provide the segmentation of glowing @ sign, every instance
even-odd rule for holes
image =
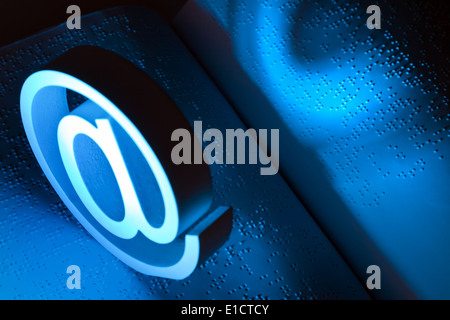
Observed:
[[[117,236],[127,239],[134,237],[139,229],[148,239],[157,243],[164,244],[172,242],[177,235],[179,219],[176,201],[169,181],[156,155],[138,130],[124,114],[111,102],[96,90],[85,83],[69,75],[53,71],[41,71],[31,76],[23,88],[24,105],[31,105],[31,101],[27,101],[27,97],[33,97],[42,87],[55,85],[67,88],[83,95],[102,108],[116,120],[133,140],[139,148],[153,172],[161,192],[165,209],[165,216],[163,224],[158,228],[152,227],[146,220],[143,214],[132,183],[108,120],[104,119],[98,120],[98,129],[84,119],[69,114],[60,121],[58,131],[58,142],[62,158],[68,174],[78,195],[89,210],[100,223],[111,232]],[[95,203],[83,181],[75,160],[73,145],[73,140],[77,134],[85,134],[95,141],[105,153],[115,173],[125,205],[125,218],[121,222],[116,222],[108,218]],[[23,119],[26,132],[33,132],[31,114]]]
[[[93,87],[78,79],[62,72],[50,70],[43,70],[33,74],[25,81],[21,93],[21,111],[23,124],[30,144],[37,159],[47,177],[61,198],[71,211],[89,232],[111,252],[133,268],[143,273],[176,279],[182,279],[189,275],[197,265],[200,252],[198,234],[186,234],[185,239],[185,247],[184,252],[177,263],[167,266],[153,266],[134,258],[113,244],[91,225],[72,202],[55,176],[57,169],[49,165],[49,158],[43,153],[43,149],[38,140],[37,129],[33,123],[36,114],[33,108],[35,98],[40,91],[46,88],[70,89],[86,97],[103,109],[118,123],[132,139],[142,153],[149,165],[157,181],[163,200],[165,211],[164,223],[158,228],[154,228],[146,221],[141,209],[108,120],[98,118],[96,127],[80,117],[68,114],[62,117],[59,123],[57,135],[61,156],[68,175],[78,195],[95,219],[113,234],[124,239],[132,238],[139,230],[151,241],[160,244],[168,244],[176,238],[179,224],[179,218],[176,200],[169,180],[161,164],[152,149],[139,131],[129,119],[110,101]],[[104,152],[114,171],[124,200],[126,213],[122,221],[114,221],[107,217],[94,202],[82,179],[74,158],[73,139],[78,134],[85,134],[95,141]],[[68,110],[61,111],[67,114]]]
[[[67,207],[88,232],[115,256],[134,269],[145,274],[174,279],[184,279],[194,271],[201,258],[205,258],[225,242],[232,230],[232,211],[230,207],[220,206],[211,211],[212,195],[211,175],[207,165],[186,166],[178,165],[170,161],[171,135],[176,128],[192,129],[189,122],[173,100],[148,74],[120,55],[96,46],[77,46],[65,52],[47,65],[48,69],[36,72],[29,76],[23,84],[20,100],[22,121],[30,145],[45,175]],[[84,97],[88,100],[70,111],[66,93],[68,89]]]

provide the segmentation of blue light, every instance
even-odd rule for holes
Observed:
[[[423,21],[423,4],[382,1],[377,2],[382,12],[381,30],[369,30],[366,26],[366,10],[371,2],[327,1],[243,1],[199,0],[217,18],[230,37],[233,49],[232,59],[236,59],[237,70],[229,71],[230,61],[210,65],[212,73],[249,127],[262,128],[270,125],[280,128],[280,169],[300,198],[363,280],[366,267],[376,261],[383,266],[386,287],[380,294],[384,297],[405,297],[408,290],[419,297],[436,298],[449,297],[450,274],[448,270],[450,259],[448,227],[450,223],[449,150],[448,65],[445,54],[444,19]],[[197,51],[215,56],[215,50],[196,47]],[[208,40],[202,40],[205,48]]]
[[[176,279],[183,279],[192,273],[198,262],[200,254],[199,238],[197,234],[186,234],[184,241],[184,249],[178,260],[172,256],[168,260],[173,263],[160,266],[147,263],[130,255],[97,230],[86,217],[87,212],[82,203],[86,205],[89,212],[103,225],[117,236],[126,239],[134,237],[139,229],[149,239],[160,244],[173,244],[179,248],[180,240],[174,241],[177,235],[179,222],[177,204],[168,177],[155,154],[137,128],[115,105],[94,88],[70,75],[58,71],[44,70],[30,75],[22,87],[21,96],[21,112],[24,127],[32,149],[45,174],[60,197],[78,220],[101,244],[117,257],[136,270],[145,274]],[[114,222],[101,212],[86,187],[76,165],[73,149],[73,140],[76,134],[83,133],[95,137],[103,130],[108,130],[109,122],[99,119],[96,128],[80,117],[68,115],[67,103],[63,103],[65,96],[65,89],[70,89],[88,98],[88,102],[99,106],[121,125],[143,154],[157,180],[163,199],[165,211],[164,223],[158,228],[153,227],[145,220],[136,198],[132,207],[126,207],[126,221]],[[122,166],[120,170],[116,172],[119,186],[126,185],[121,189],[124,202],[128,203],[135,195],[127,180],[128,173],[126,167]],[[113,148],[118,146],[110,140],[102,140],[102,147]],[[58,137],[61,154],[57,148],[56,131],[52,132],[59,123]],[[42,118],[45,117],[46,125],[42,125]],[[121,166],[120,162],[112,167],[116,168]],[[113,150],[116,157],[120,150]],[[176,249],[174,255],[179,254],[180,250]],[[99,142],[104,137],[94,139]],[[169,250],[165,246],[163,250]]]

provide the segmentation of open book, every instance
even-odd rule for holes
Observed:
[[[450,277],[446,271],[450,259],[449,236],[450,216],[448,152],[448,62],[441,50],[445,39],[433,28],[433,37],[416,39],[407,35],[397,7],[387,6],[383,14],[394,18],[383,20],[382,29],[368,29],[365,24],[366,8],[345,4],[339,9],[312,1],[272,5],[256,1],[227,4],[207,0],[187,3],[170,24],[150,10],[134,7],[119,7],[83,16],[81,29],[70,29],[64,24],[0,49],[0,104],[2,121],[0,151],[1,178],[0,273],[5,275],[0,282],[0,298],[72,298],[77,296],[88,298],[233,299],[349,299],[386,298],[449,298]],[[262,175],[261,163],[211,163],[212,207],[226,206],[233,209],[232,229],[226,242],[203,261],[189,277],[178,281],[143,275],[128,267],[102,247],[76,220],[52,188],[33,155],[22,125],[19,100],[22,86],[28,77],[71,48],[86,45],[100,47],[120,55],[151,77],[175,103],[192,127],[201,121],[204,131],[214,128],[224,133],[231,129],[279,130],[279,154],[272,153],[275,141],[257,139],[266,165],[276,164],[277,171]],[[84,292],[68,291],[61,284],[68,265],[79,265],[83,274]],[[381,282],[371,287],[371,278],[372,272],[381,274]],[[429,29],[440,24],[426,21],[424,28]],[[412,8],[408,14],[418,17],[418,8]],[[156,112],[158,105],[144,106]],[[223,148],[224,158],[230,150]]]

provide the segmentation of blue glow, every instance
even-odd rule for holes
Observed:
[[[439,37],[436,24],[419,24],[421,8],[418,4],[393,4],[387,1],[378,2],[382,12],[382,30],[367,30],[366,23],[368,2],[328,1],[240,1],[201,0],[202,4],[217,18],[230,36],[235,56],[241,68],[263,96],[252,97],[254,101],[268,100],[267,107],[240,102],[239,94],[249,94],[240,88],[235,91],[240,93],[230,97],[249,126],[258,127],[280,124],[280,149],[281,169],[301,198],[352,264],[364,276],[364,266],[374,262],[375,257],[383,257],[419,297],[449,297],[450,278],[449,266],[450,187],[448,189],[450,146],[448,99],[447,93],[448,79],[444,54],[436,53],[443,45],[431,39]],[[350,235],[358,227],[382,254],[372,256],[361,249],[360,243],[365,243],[357,233]],[[214,70],[211,74],[219,75],[224,70]],[[418,34],[424,37],[417,41]]]
[[[83,17],[83,29],[68,33],[64,24],[0,50],[0,64],[6,68],[0,76],[0,104],[3,108],[1,131],[0,183],[2,190],[0,197],[0,235],[0,297],[6,299],[300,299],[367,299],[368,295],[344,261],[280,176],[261,177],[258,165],[215,165],[210,167],[213,190],[213,207],[225,204],[233,207],[233,228],[228,241],[201,264],[187,280],[177,281],[146,276],[129,267],[110,253],[78,223],[48,182],[28,145],[20,120],[18,95],[25,80],[36,69],[81,43],[96,45],[115,52],[146,71],[171,97],[190,123],[199,120],[213,128],[246,128],[233,109],[205,71],[166,21],[152,11],[137,7],[120,7]],[[95,171],[104,168],[108,161],[94,140],[79,134],[74,143],[77,161],[86,184],[105,214],[111,212],[109,205],[118,208],[118,213],[110,217],[118,220],[123,219],[124,209],[118,185],[110,165],[107,185],[115,188],[97,188]],[[59,87],[47,87],[38,92],[35,99],[41,100],[41,109],[31,115],[38,130],[35,138],[47,140],[39,146],[44,155],[58,150],[57,131],[59,122],[70,110],[56,108],[53,103],[75,105],[84,100]],[[140,167],[141,171],[129,170],[133,183],[139,181],[139,176],[153,176],[137,149],[119,125],[104,112],[79,114],[79,106],[69,113],[79,115],[95,126],[95,119],[108,118],[127,164]],[[153,254],[155,266],[164,267],[177,262],[184,255],[185,237],[179,237],[181,249],[170,263],[162,266],[160,256],[178,249],[168,245],[139,246],[123,249],[128,254],[148,252],[147,262]],[[144,213],[153,212],[155,194],[160,206],[162,200],[153,177],[150,191],[135,185]],[[82,274],[81,290],[68,290],[66,268],[74,264],[80,266]],[[99,231],[105,229],[85,210],[80,210]],[[58,181],[64,190],[73,188],[68,177]],[[109,233],[105,237],[117,247],[116,237]],[[153,249],[162,246],[165,250],[155,255]],[[45,159],[52,169],[55,157]],[[147,217],[153,226],[159,226],[162,221],[154,221]],[[164,214],[158,207],[157,216],[162,219]],[[219,64],[223,61],[216,55],[211,55]],[[200,250],[206,249],[200,236]],[[201,19],[188,23],[197,22],[206,29]],[[80,199],[76,204],[85,207]],[[210,43],[202,39],[202,46]],[[44,129],[48,129],[49,135],[44,135]]]
[[[87,220],[82,212],[81,203],[73,200],[78,194],[95,218],[110,229],[114,230],[113,234],[126,239],[135,236],[139,229],[146,237],[160,244],[167,244],[173,242],[177,234],[178,228],[178,211],[176,201],[169,181],[159,161],[151,148],[137,129],[117,107],[99,92],[85,83],[69,75],[57,71],[45,70],[32,74],[23,85],[21,93],[21,111],[24,127],[31,146],[36,157],[43,170],[53,187],[69,209],[85,228],[106,248],[117,257],[136,270],[145,274],[176,279],[183,279],[192,273],[198,262],[200,249],[198,236],[189,234],[185,236],[184,251],[178,261],[170,265],[160,266],[149,264],[133,257],[122,250],[103,235]],[[42,105],[35,101],[36,95],[45,93],[39,99],[46,101],[47,107],[63,108],[57,101],[55,93],[56,88],[72,90],[86,97],[106,111],[109,115],[119,123],[136,144],[144,155],[157,180],[163,198],[165,210],[165,219],[163,225],[159,228],[154,228],[146,221],[143,214],[136,214],[138,203],[137,198],[131,207],[127,209],[134,214],[126,216],[131,221],[113,223],[97,208],[82,180],[80,173],[75,170],[68,170],[69,176],[76,190],[68,187],[68,181],[62,181],[63,177],[67,178],[63,164],[59,157],[59,152],[49,153],[50,147],[41,145],[53,140],[38,139],[41,134],[45,135],[47,128],[36,128],[34,122],[35,108]],[[77,132],[87,133],[91,136],[97,135],[102,126],[102,121],[98,122],[98,130],[89,124],[85,124],[81,118],[74,116],[63,116],[69,110],[53,110],[47,114],[47,122],[57,121],[62,129],[58,133],[62,157],[67,168],[74,168],[73,139]],[[118,177],[120,187],[128,173],[123,165]],[[133,195],[129,187],[122,196],[128,202]],[[104,144],[110,149],[115,145],[114,141],[104,140]],[[112,167],[120,167],[120,162]],[[114,161],[121,160],[114,157]],[[127,228],[122,229],[126,223]],[[116,150],[115,155],[120,151]]]

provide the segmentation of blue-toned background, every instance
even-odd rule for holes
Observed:
[[[146,276],[135,272],[116,259],[95,241],[72,216],[47,182],[28,145],[19,115],[19,97],[21,86],[26,77],[69,48],[83,44],[98,45],[118,53],[132,61],[156,80],[171,96],[190,121],[201,120],[205,126],[222,129],[244,127],[227,101],[166,22],[150,11],[140,8],[119,8],[84,17],[81,31],[68,31],[65,24],[35,36],[0,49],[0,288],[0,299],[13,299],[129,298],[138,299],[308,299],[369,298],[368,294],[339,254],[285,182],[281,176],[259,176],[259,166],[211,166],[215,205],[231,205],[234,210],[233,229],[230,238],[221,249],[207,260],[187,280],[175,281]],[[66,288],[67,267],[74,264],[81,268],[81,290],[70,290]]]
[[[383,298],[404,297],[407,291],[420,298],[450,298],[450,187],[450,113],[448,97],[449,74],[448,33],[449,1],[283,1],[199,0],[197,6],[191,2],[176,22],[177,29],[203,63],[247,125],[256,128],[279,127],[281,131],[280,163],[285,179],[361,278],[365,277],[366,267],[371,264],[380,265],[384,279],[382,289],[376,295]],[[366,27],[367,7],[375,4],[381,8],[381,30],[370,30]]]
[[[63,25],[0,49],[0,298],[177,298],[196,299],[241,298],[301,299],[368,298],[365,283],[367,266],[374,264],[381,266],[383,289],[370,292],[376,298],[450,298],[450,234],[450,165],[450,112],[448,104],[449,62],[448,52],[449,6],[446,1],[288,1],[189,0],[171,25],[146,9],[120,8],[84,17],[81,31],[70,31]],[[173,281],[144,276],[133,271],[109,254],[75,221],[48,184],[28,146],[19,115],[19,95],[21,86],[26,77],[66,50],[79,44],[95,44],[119,53],[147,72],[168,92],[191,122],[201,119],[207,126],[221,129],[244,127],[280,129],[280,154],[281,174],[274,177],[260,177],[259,166],[212,166],[215,205],[231,205],[234,209],[233,231],[228,242],[186,281]],[[70,291],[66,288],[66,267],[72,264],[80,265],[82,274],[82,290]],[[381,7],[382,30],[368,30],[366,8],[373,3]]]

